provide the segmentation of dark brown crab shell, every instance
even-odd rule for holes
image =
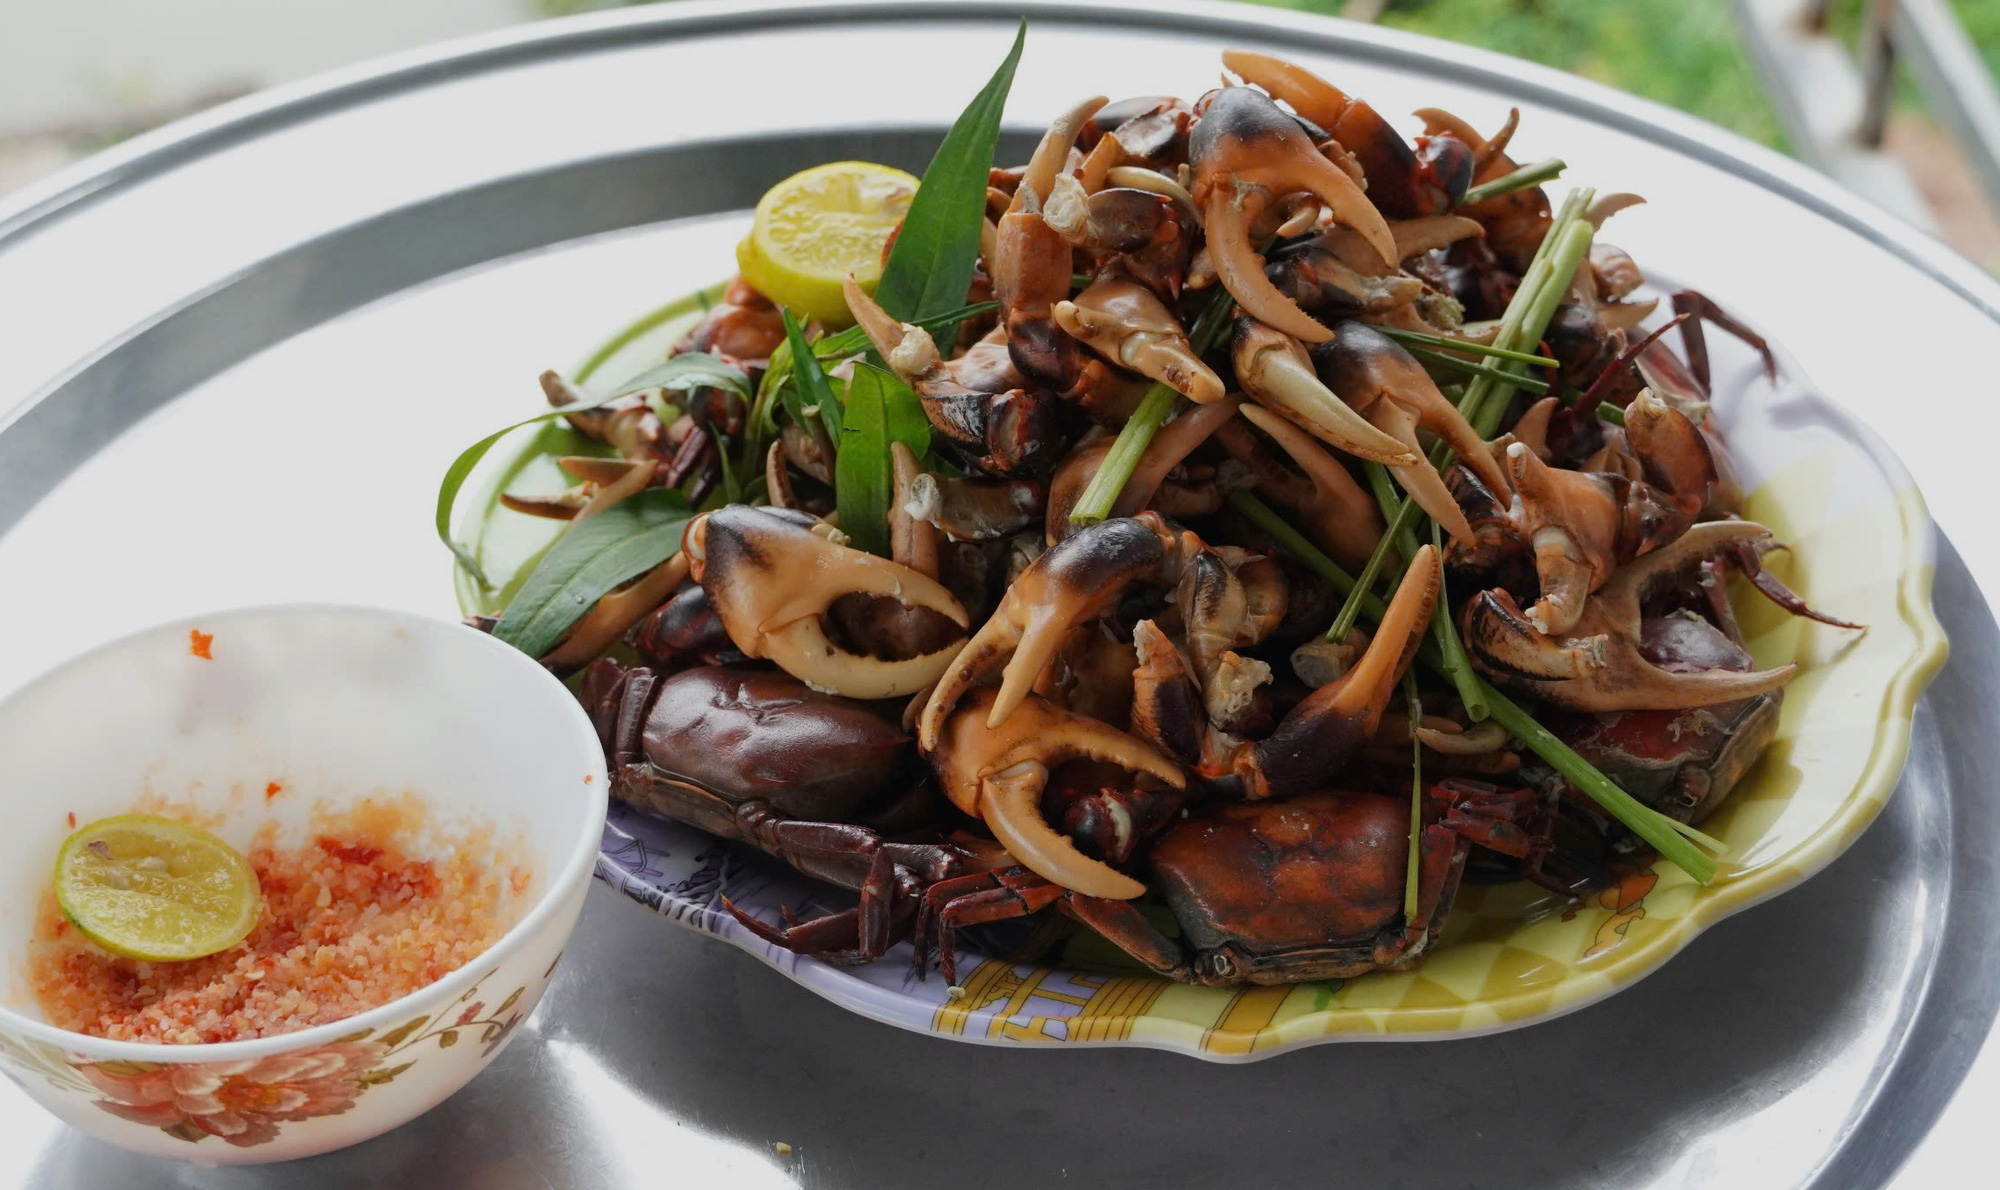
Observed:
[[[1554,713],[1549,727],[1576,752],[1644,804],[1679,821],[1697,826],[1720,806],[1770,744],[1779,725],[1782,691],[1772,691],[1750,699],[1680,711],[1631,711],[1588,716]]]
[[[788,818],[850,822],[867,801],[899,785],[913,757],[910,737],[896,724],[857,701],[818,692],[781,671],[737,666],[711,666],[686,670],[658,682],[640,732],[644,774],[620,775],[613,788],[645,808],[644,796],[633,798],[651,774],[690,783],[734,805],[760,799]]]

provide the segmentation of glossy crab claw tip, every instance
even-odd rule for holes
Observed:
[[[1055,179],[1062,171],[1077,137],[1093,115],[1109,101],[1104,96],[1094,96],[1083,100],[1055,120],[1040,141],[1024,172],[1022,182],[1017,189],[1010,211],[1021,211],[1031,195],[1036,202],[1051,192]]]
[[[1224,396],[1224,383],[1196,354],[1178,320],[1154,292],[1125,276],[1109,275],[1094,281],[1072,299],[1055,303],[1051,313],[1062,330],[1113,362],[1167,385],[1196,403],[1211,404]]]
[[[1380,713],[1421,643],[1443,584],[1442,560],[1433,545],[1420,546],[1393,596],[1381,624],[1363,655],[1335,685],[1340,689],[1333,705],[1351,713]]]
[[[690,568],[690,575],[697,583],[702,580],[706,559],[706,537],[710,513],[704,513],[692,519],[684,530],[682,541],[682,551],[688,560]]]
[[[1406,444],[1372,425],[1320,381],[1303,349],[1294,339],[1254,319],[1240,318],[1232,351],[1239,382],[1253,399],[1286,415],[1333,447],[1356,457],[1395,466],[1408,466],[1422,462]]]
[[[885,311],[850,274],[842,283],[843,296],[850,312],[893,372],[906,382],[913,382],[937,366],[941,358],[935,342],[921,327],[899,321]]]

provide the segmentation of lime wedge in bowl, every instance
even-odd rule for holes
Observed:
[[[133,813],[99,820],[78,829],[63,842],[55,866],[55,891],[59,909],[86,938],[114,954],[154,962],[186,961],[217,953],[238,944],[256,924],[262,902],[257,876],[245,858],[222,840],[199,827],[156,816]]]

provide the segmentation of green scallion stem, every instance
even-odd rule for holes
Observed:
[[[1712,881],[1717,871],[1717,862],[1676,829],[1670,819],[1637,801],[1546,729],[1510,698],[1483,682],[1494,719],[1607,812],[1702,885]]]
[[[1395,516],[1379,539],[1357,579],[1354,588],[1346,593],[1341,609],[1325,636],[1329,642],[1338,643],[1344,641],[1356,622],[1361,611],[1363,594],[1372,592],[1389,555],[1397,548],[1395,544],[1413,525],[1419,511],[1413,501],[1406,501],[1395,511]]]
[[[1072,526],[1088,526],[1106,519],[1160,427],[1165,423],[1180,394],[1166,384],[1156,383],[1150,387],[1121,430],[1069,516]]]
[[[1408,346],[1420,346],[1443,352],[1455,352],[1501,359],[1543,367],[1558,367],[1560,362],[1552,358],[1522,351],[1516,351],[1486,344],[1375,324],[1373,329]]]
[[[1274,538],[1285,549],[1344,595],[1358,588],[1357,580],[1309,541],[1282,517],[1249,490],[1238,489],[1229,494],[1228,503],[1247,519]],[[1360,596],[1363,611],[1378,620],[1386,614],[1387,605],[1371,592],[1363,591]]]
[[[1422,705],[1413,673],[1406,671],[1403,678],[1413,754],[1413,769],[1411,795],[1411,811],[1404,905],[1405,921],[1414,921],[1418,910],[1422,822],[1422,743],[1417,733],[1422,716]]]
[[[1439,653],[1438,663],[1445,676],[1452,682],[1469,719],[1475,723],[1483,722],[1491,715],[1491,708],[1486,696],[1487,685],[1479,679],[1470,662],[1452,616],[1447,578],[1441,578],[1438,599],[1433,611],[1432,635]],[[1441,528],[1433,521],[1431,528],[1433,546],[1442,554],[1443,548]]]
[[[1506,311],[1495,343],[1516,350],[1537,345],[1568,288],[1568,283],[1589,248],[1595,230],[1582,215],[1595,191],[1572,192],[1532,261]],[[1483,438],[1493,437],[1510,401],[1506,384],[1481,375],[1470,381],[1462,407],[1476,432]],[[1506,364],[1495,370],[1516,371],[1520,365]]]
[[[1469,188],[1464,194],[1457,205],[1461,207],[1470,206],[1504,194],[1538,185],[1559,176],[1567,167],[1560,158],[1549,158],[1517,169],[1491,181]]]
[[[1625,411],[1620,407],[1608,402],[1600,402],[1595,412],[1597,417],[1601,420],[1614,425],[1622,426],[1626,423]]]
[[[1405,348],[1413,358],[1433,364],[1462,372],[1468,375],[1485,377],[1541,395],[1549,391],[1549,383],[1531,377],[1473,363],[1418,346],[1410,345]]]

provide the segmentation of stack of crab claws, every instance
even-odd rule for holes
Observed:
[[[1186,776],[1180,765],[1157,748],[1096,719],[1065,711],[1037,695],[1028,694],[1013,712],[995,723],[989,718],[997,697],[991,689],[978,689],[949,715],[931,757],[947,796],[961,810],[982,819],[1014,860],[1044,878],[1083,895],[1125,901],[1144,894],[1143,883],[1084,853],[1046,822],[1039,803],[1053,770],[1068,761],[1085,760],[1116,765],[1135,777],[1177,790],[1185,789]]]
[[[1462,630],[1471,660],[1486,674],[1526,687],[1551,703],[1578,711],[1685,710],[1749,698],[1781,688],[1797,673],[1792,664],[1756,671],[1720,667],[1663,669],[1641,650],[1642,604],[1650,586],[1700,561],[1732,553],[1739,544],[1753,544],[1770,536],[1763,526],[1748,521],[1717,521],[1694,525],[1675,541],[1620,568],[1585,605],[1573,632],[1544,635],[1503,589],[1483,592],[1470,599],[1463,614]]]

